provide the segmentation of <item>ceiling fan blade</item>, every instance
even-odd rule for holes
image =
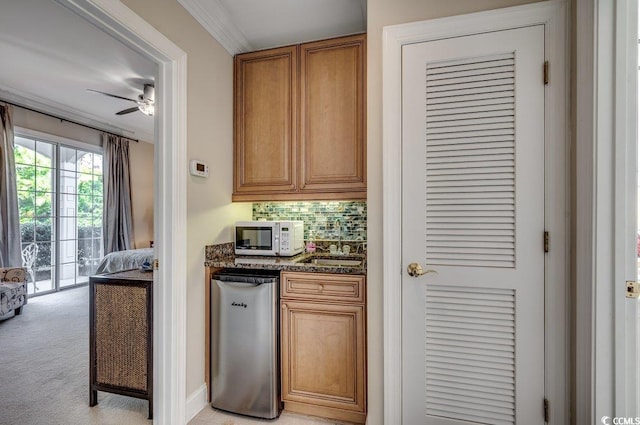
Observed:
[[[135,112],[139,110],[139,107],[134,107],[130,108],[117,112],[116,115],[123,115]]]
[[[87,89],[85,90],[89,91],[105,95],[111,97],[129,101],[133,102],[138,103],[138,101],[133,99],[128,98],[112,94],[96,90],[91,89]]]

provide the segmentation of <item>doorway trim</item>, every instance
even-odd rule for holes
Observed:
[[[545,226],[550,235],[550,252],[545,261],[545,393],[551,407],[550,425],[569,423],[569,368],[570,340],[569,267],[570,261],[569,218],[570,205],[569,200],[569,146],[568,139],[569,109],[568,59],[569,23],[565,0],[554,0],[526,5],[392,26],[383,27],[383,241],[383,251],[384,391],[384,423],[402,423],[402,331],[401,278],[404,271],[401,255],[402,155],[402,68],[402,49],[404,45],[447,38],[535,25],[545,25],[545,58],[550,64],[550,82],[545,88]]]
[[[576,257],[575,261],[576,299],[576,352],[582,354],[576,358],[575,373],[575,423],[592,423],[605,416],[615,417],[636,416],[627,401],[631,391],[625,387],[633,383],[625,374],[625,354],[629,341],[625,341],[626,280],[635,275],[635,270],[625,270],[625,254],[634,251],[635,242],[632,234],[622,236],[627,218],[635,219],[635,205],[625,205],[629,193],[637,190],[635,170],[636,95],[635,81],[637,71],[626,62],[633,59],[638,44],[625,38],[626,32],[632,28],[638,12],[631,1],[610,2],[597,0],[585,0],[576,3],[576,120],[576,176],[575,209],[581,213],[575,216]]]
[[[187,105],[187,54],[120,1],[106,0],[55,0],[92,23],[97,27],[157,64],[158,70],[156,81],[156,106],[154,164],[154,237],[156,244],[155,254],[160,266],[154,273],[154,310],[153,314],[154,332],[154,424],[186,424],[186,275],[186,221]]]

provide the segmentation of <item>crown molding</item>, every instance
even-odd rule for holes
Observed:
[[[151,142],[154,140],[154,136],[146,131],[136,130],[119,126],[102,120],[96,116],[60,103],[28,93],[8,88],[0,85],[0,102],[5,101],[16,105],[32,109],[56,116],[62,119],[70,120],[82,124],[101,129],[108,132]]]
[[[237,26],[233,24],[231,16],[220,0],[178,0],[181,5],[233,56],[237,54],[254,50],[251,45]]]

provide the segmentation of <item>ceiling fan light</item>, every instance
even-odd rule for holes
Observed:
[[[140,105],[139,106],[139,110],[146,115],[151,116],[155,115],[154,114],[154,104],[144,103]]]

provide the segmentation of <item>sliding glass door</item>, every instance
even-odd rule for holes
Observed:
[[[29,267],[29,273],[36,283],[31,282],[28,286],[29,293],[50,291],[55,288],[55,278],[56,274],[55,265],[56,250],[55,243],[55,193],[56,169],[55,145],[48,143],[16,137],[15,153],[16,173],[20,219],[20,225],[23,256],[23,266]]]
[[[23,266],[27,267],[33,279],[28,286],[30,294],[40,294],[86,283],[95,270],[102,253],[102,155],[97,152],[34,138],[17,136],[15,142],[15,156],[23,256]]]

